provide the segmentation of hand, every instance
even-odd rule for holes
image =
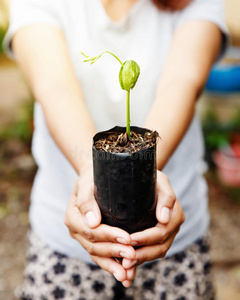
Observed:
[[[112,257],[127,258],[134,261],[135,257],[135,251],[131,244],[131,239],[129,234],[125,231],[121,229],[103,224],[101,224],[101,213],[94,197],[94,190],[92,168],[89,168],[82,173],[74,186],[68,205],[65,217],[65,223],[69,230],[70,235],[75,239],[89,252],[91,259],[103,269],[114,275],[116,279],[122,282],[125,287],[131,286],[131,281],[135,278],[136,272],[136,267],[130,267],[126,271],[122,265],[116,262]]]
[[[157,198],[156,215],[158,222],[155,227],[147,229],[141,232],[136,232],[131,235],[132,243],[133,246],[142,246],[136,250],[136,255],[134,260],[130,260],[126,258],[123,259],[122,264],[125,269],[131,268],[134,266],[138,266],[147,261],[151,261],[155,259],[162,258],[165,256],[181,226],[185,219],[184,213],[170,185],[168,177],[158,170],[157,175]]]

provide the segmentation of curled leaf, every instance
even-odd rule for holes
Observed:
[[[119,79],[120,85],[122,89],[128,91],[134,87],[138,79],[140,72],[140,68],[136,62],[132,60],[128,60],[124,62],[120,70],[119,75]]]

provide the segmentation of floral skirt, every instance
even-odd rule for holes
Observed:
[[[162,260],[159,260],[144,264],[137,269],[137,275],[130,288],[124,288],[112,275],[93,264],[84,262],[80,260],[66,256],[53,250],[47,245],[42,242],[32,231],[29,235],[30,245],[27,255],[27,264],[24,273],[24,284],[16,289],[15,294],[18,299],[25,300],[53,300],[57,299],[76,300],[150,300],[214,300],[214,291],[211,276],[211,263],[209,255],[209,245],[208,236],[206,235],[199,239],[185,250],[177,254]]]

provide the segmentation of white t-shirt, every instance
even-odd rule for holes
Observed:
[[[141,74],[138,82],[131,94],[131,125],[142,126],[154,99],[155,91],[169,47],[174,30],[182,24],[195,19],[207,20],[218,25],[225,34],[227,30],[224,23],[224,12],[222,0],[195,0],[184,10],[177,12],[169,12],[158,10],[150,0],[138,0],[131,10],[127,17],[119,22],[113,22],[108,16],[99,0],[13,0],[11,4],[10,25],[8,32],[5,38],[5,45],[7,52],[11,56],[10,42],[12,37],[17,30],[25,25],[35,23],[43,23],[60,28],[64,31],[75,71],[80,83],[87,106],[98,131],[109,129],[116,125],[125,126],[125,91],[121,90],[118,80],[119,63],[106,54],[92,66],[83,62],[80,51],[90,55],[96,55],[106,50],[112,51],[123,61],[130,59],[137,61],[141,69]],[[32,145],[33,155],[38,165],[38,171],[35,178],[31,195],[30,218],[31,227],[38,236],[55,250],[86,261],[91,261],[89,254],[84,250],[78,242],[70,237],[68,230],[63,221],[67,205],[72,188],[77,178],[75,171],[56,145],[48,130],[40,104],[36,103],[34,115],[35,128]],[[200,123],[196,115],[180,144],[163,170],[168,176],[172,186],[185,212],[186,219],[167,255],[171,255],[184,249],[205,232],[209,224],[207,187],[199,168],[202,162],[204,150]],[[76,150],[76,155],[82,154]]]

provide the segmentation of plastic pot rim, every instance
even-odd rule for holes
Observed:
[[[92,145],[93,149],[100,152],[100,150],[96,149],[95,145],[94,145],[97,140],[98,140],[100,136],[108,133],[113,132],[125,133],[126,131],[126,127],[120,126],[117,125],[110,129],[98,132],[94,135]],[[148,148],[143,149],[133,152],[125,152],[121,153],[109,152],[103,152],[101,153],[106,153],[109,155],[124,157],[127,157],[136,155],[141,152],[150,151],[148,150],[154,149],[157,143],[154,144],[154,145]],[[147,132],[154,132],[151,130],[143,127],[135,126],[131,126],[130,130],[136,132],[140,130],[144,130]]]

